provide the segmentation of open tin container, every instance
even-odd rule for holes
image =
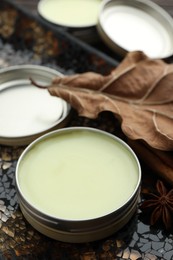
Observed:
[[[11,66],[0,70],[0,119],[1,117],[0,126],[0,142],[1,144],[13,146],[26,145],[33,141],[33,140],[49,131],[65,126],[69,119],[71,107],[68,103],[61,99],[50,95],[46,89],[39,89],[32,85],[30,78],[35,81],[35,82],[45,86],[50,85],[53,79],[57,76],[62,76],[62,74],[55,70],[44,66],[36,65],[19,65],[15,66]]]
[[[121,56],[124,56],[127,52],[134,51],[142,51],[151,58],[167,58],[173,55],[173,20],[171,16],[162,8],[160,6],[149,0],[105,0],[102,4],[100,9],[97,29],[100,35],[103,40],[110,48]]]
[[[25,217],[34,228],[45,235],[54,239],[66,242],[78,243],[94,241],[104,238],[114,233],[123,227],[132,217],[136,211],[140,193],[141,175],[141,170],[139,162],[135,154],[132,150],[125,142],[113,135],[103,131],[92,128],[82,127],[70,127],[57,130],[40,137],[29,145],[21,155],[17,164],[16,173],[16,185],[20,207]]]
[[[148,0],[79,0],[40,0],[38,4],[38,13],[47,21],[65,30],[74,36],[88,43],[92,43],[99,42],[100,38],[105,42],[107,46],[120,56],[125,56],[127,52],[134,51],[142,51],[151,58],[168,58],[173,55],[173,19],[164,9],[152,1]]]
[[[38,4],[38,11],[39,15],[49,22],[62,28],[69,32],[74,36],[86,42],[91,43],[98,41],[96,26],[98,20],[98,16],[100,5],[103,0],[40,0]]]

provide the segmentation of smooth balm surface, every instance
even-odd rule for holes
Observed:
[[[160,56],[165,56],[169,55],[170,51],[172,48],[172,41],[169,34],[166,29],[155,17],[144,11],[134,7],[122,5],[119,5],[114,7],[108,8],[103,12],[102,19],[103,27],[110,39],[112,39],[117,44],[126,50],[131,51],[140,50],[147,54],[150,57],[154,58]]]
[[[98,16],[99,8],[101,1],[102,0],[41,0],[38,6],[38,10],[41,15],[47,20],[56,24],[72,27],[75,26],[73,27],[91,26],[96,25]]]
[[[55,125],[58,121],[62,114],[63,110],[63,104],[61,99],[54,97],[50,96],[47,90],[41,90],[35,87],[29,86],[18,86],[20,87],[9,88],[6,90],[1,92],[0,97],[0,136],[14,137],[30,135],[46,130]]]
[[[74,220],[85,220],[100,217],[112,212],[126,203],[135,190],[138,183],[139,175],[139,167],[134,156],[126,147],[116,140],[102,134],[85,130],[68,132],[47,139],[36,144],[32,149],[27,152],[20,162],[18,170],[18,178],[19,186],[23,195],[28,201],[32,205],[41,211],[47,214],[61,219]]]

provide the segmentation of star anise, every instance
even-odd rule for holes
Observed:
[[[156,184],[156,188],[157,190],[156,194],[152,193],[149,193],[150,199],[145,200],[142,204],[141,206],[141,210],[144,211],[148,209],[149,210],[151,210],[150,224],[153,225],[154,225],[160,221],[163,223],[166,229],[167,230],[171,230],[169,229],[173,228],[173,190],[172,188],[169,192],[163,183],[162,181],[158,180]]]

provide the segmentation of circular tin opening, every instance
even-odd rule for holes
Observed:
[[[0,125],[0,142],[4,144],[25,144],[25,142],[32,141],[39,135],[59,125],[67,116],[69,112],[69,105],[62,99],[51,96],[46,89],[39,89],[32,85],[30,81],[30,78],[41,84],[46,85],[51,84],[52,79],[58,76],[63,75],[55,70],[43,66],[33,65],[21,65],[17,66],[13,66],[0,70],[0,116],[1,120]],[[27,139],[31,136],[31,140]]]
[[[173,53],[173,20],[171,16],[163,9],[159,6],[151,1],[147,0],[127,0],[129,1],[121,0],[109,0],[103,2],[99,16],[98,31],[105,42],[116,52],[121,55],[125,55],[129,51],[143,51],[147,55],[152,58],[165,58],[171,56]]]
[[[102,0],[41,0],[38,5],[38,11],[40,15],[48,21],[58,25],[67,27],[78,28],[94,26],[97,24],[98,14],[101,1]]]
[[[41,137],[28,146],[21,156],[18,162],[16,172],[16,183],[19,196],[19,200],[27,212],[37,219],[47,221],[47,225],[53,222],[67,223],[59,226],[78,232],[84,227],[86,222],[89,223],[88,228],[91,230],[96,228],[97,224],[97,220],[102,219],[102,223],[98,224],[106,226],[106,221],[113,223],[115,217],[116,221],[119,214],[121,217],[125,211],[128,216],[127,208],[131,212],[131,206],[135,207],[137,203],[137,197],[139,194],[139,187],[141,179],[141,169],[137,157],[127,144],[118,138],[112,135],[102,131],[90,128],[73,127],[55,131]],[[55,225],[55,229],[60,228]],[[111,232],[115,231],[112,228]]]

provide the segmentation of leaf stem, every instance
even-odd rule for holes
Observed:
[[[44,86],[40,85],[37,83],[31,78],[29,78],[31,82],[31,84],[39,88],[43,89],[47,89],[47,86]]]

